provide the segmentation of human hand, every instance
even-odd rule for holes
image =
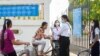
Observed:
[[[30,43],[29,42],[25,42],[24,45],[30,45]]]
[[[18,38],[16,41],[20,41]]]
[[[48,35],[48,39],[53,40],[53,35]]]

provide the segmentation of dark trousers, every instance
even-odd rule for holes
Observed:
[[[60,45],[59,52],[59,56],[70,56],[70,49],[69,51],[70,42],[69,37],[61,36],[60,35],[59,44]]]
[[[59,41],[57,40],[53,40],[54,48],[59,48]]]
[[[13,52],[3,55],[5,56],[17,56],[16,52],[14,51]]]
[[[91,52],[91,56],[99,56],[99,41],[97,41],[92,48]]]
[[[52,53],[53,55],[52,56],[59,56],[59,41],[57,40],[53,40],[53,45],[54,51]],[[54,55],[54,54],[55,54],[56,55]]]

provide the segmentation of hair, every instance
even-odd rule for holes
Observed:
[[[59,20],[56,20],[55,19],[54,26],[55,28],[56,26],[56,22],[58,21],[60,24]],[[60,26],[60,25],[59,24],[59,26]]]
[[[61,17],[66,20],[68,21],[66,22],[70,22],[69,19],[67,15],[62,15]]]
[[[1,45],[1,49],[5,48],[4,47],[4,34],[7,28],[10,27],[11,23],[12,25],[12,21],[9,19],[5,19],[4,22],[2,31],[1,36],[1,43],[0,43]]]
[[[49,23],[45,22],[42,22],[41,28],[42,28]]]
[[[97,28],[99,28],[99,21],[97,20],[93,20],[94,24],[94,29]]]

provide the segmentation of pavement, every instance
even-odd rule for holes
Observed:
[[[77,56],[77,55],[71,52],[70,51],[70,56]]]

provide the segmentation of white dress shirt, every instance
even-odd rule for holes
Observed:
[[[53,40],[59,40],[59,36],[58,36],[61,29],[60,27],[55,27],[52,29],[53,35]]]
[[[64,22],[66,23],[62,23],[61,30],[59,33],[61,36],[70,37],[71,35],[71,28],[72,30],[70,23],[68,22]]]

